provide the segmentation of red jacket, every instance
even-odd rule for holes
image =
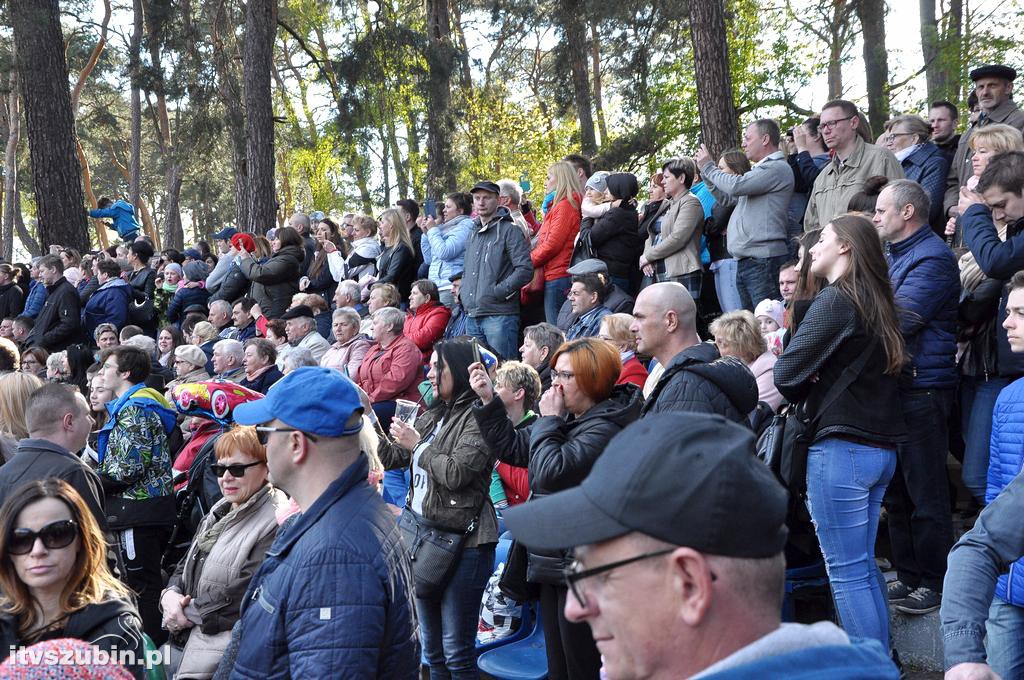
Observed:
[[[423,354],[424,363],[429,362],[434,343],[441,339],[451,315],[450,310],[438,302],[428,301],[422,305],[414,312],[408,312],[404,327],[404,335],[413,341]]]
[[[616,385],[631,383],[636,385],[642,389],[649,374],[647,370],[641,362],[634,356],[624,363],[618,380]]]
[[[360,365],[356,382],[366,391],[372,403],[401,399],[419,402],[421,398],[417,387],[424,378],[422,367],[422,354],[413,341],[403,335],[398,337],[384,349],[376,341],[369,349]]]
[[[575,239],[579,231],[581,219],[581,196],[574,193],[575,209],[567,199],[562,199],[549,210],[542,224],[536,245],[531,252],[531,259],[535,268],[544,267],[544,281],[551,281],[569,276],[567,270],[570,264]]]
[[[528,498],[529,494],[528,467],[513,466],[504,462],[500,462],[495,466],[503,485],[509,506],[517,505],[523,502]]]

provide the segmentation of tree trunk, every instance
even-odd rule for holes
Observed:
[[[20,198],[20,192],[15,191],[14,196],[14,206],[13,210],[14,216],[14,227],[19,239],[21,243],[29,253],[31,257],[43,255],[43,248],[39,241],[32,235],[26,227],[22,216]]]
[[[10,0],[8,6],[17,52],[17,61],[25,109],[33,182],[39,221],[39,236],[44,246],[59,244],[87,251],[89,244],[80,169],[76,155],[74,122],[68,85],[69,76],[63,48],[64,42],[61,30],[58,0]]]
[[[591,49],[594,101],[597,118],[598,131],[600,136],[601,145],[608,143],[608,135],[603,107],[603,92],[601,71],[600,40],[596,22],[592,22],[590,26],[591,32]]]
[[[451,150],[452,135],[455,125],[454,117],[451,108],[451,83],[457,55],[451,40],[451,17],[449,11],[449,0],[427,0],[427,16],[428,38],[427,61],[428,65],[426,121],[427,131],[427,160],[425,196],[436,198],[456,189],[456,169]],[[416,133],[413,129],[409,131],[410,137]]]
[[[583,154],[593,156],[597,150],[594,122],[591,110],[592,102],[588,65],[587,41],[586,28],[583,22],[582,14],[584,10],[580,0],[565,0],[559,3],[555,18],[562,30],[570,65],[574,96],[580,130],[581,149]]]
[[[966,60],[963,56],[964,47],[968,41],[962,40],[964,4],[962,0],[950,0],[949,9],[947,13],[943,41],[942,55],[945,60],[945,69],[947,73],[948,83],[947,96],[950,101],[957,102],[961,99],[962,80],[960,71]]]
[[[876,137],[883,132],[885,123],[889,117],[889,91],[887,55],[885,45],[885,0],[860,0],[856,5],[856,11],[862,27],[862,35],[871,39],[863,39],[863,50],[868,98],[868,116],[872,130],[872,138]]]
[[[248,220],[244,231],[263,234],[275,223],[274,127],[271,88],[271,67],[277,19],[277,0],[249,0],[246,7],[243,55],[243,75],[245,110],[246,156],[248,175]]]
[[[144,17],[142,0],[133,0],[133,30],[130,41],[129,52],[129,69],[131,93],[130,100],[130,133],[131,137],[129,165],[129,199],[138,214],[140,210],[141,194],[141,148],[142,144],[141,109],[141,45]]]
[[[703,142],[713,157],[717,158],[722,152],[736,144],[738,135],[735,106],[732,97],[732,89],[723,5],[722,0],[704,0],[690,4],[690,25],[694,54],[694,69]]]
[[[15,211],[19,204],[17,196],[17,152],[20,139],[21,117],[17,70],[12,67],[8,83],[10,89],[7,98],[8,135],[5,152],[4,195],[1,250],[4,259],[11,262],[13,255],[13,240],[15,220]]]
[[[843,45],[836,40],[830,45],[827,75],[828,83],[828,101],[839,99],[842,97],[843,89],[842,62],[842,53]]]
[[[394,167],[399,198],[404,199],[410,198],[408,176],[406,163],[402,162],[402,155],[398,142],[393,116],[388,116],[386,126],[386,138],[384,142],[389,145],[391,157]]]
[[[233,57],[235,46],[233,36],[233,21],[228,17],[224,2],[220,7],[215,19],[212,38],[213,46],[213,62],[217,77],[218,93],[225,112],[224,118],[228,129],[232,159],[235,214],[236,225],[243,230],[248,223],[248,176],[246,154],[245,125],[245,114],[242,98],[242,91]]]
[[[180,250],[184,248],[184,237],[180,211],[180,193],[183,180],[183,174],[181,168],[177,162],[171,162],[167,168],[165,176],[166,197],[165,216],[163,228],[163,241],[168,247]]]

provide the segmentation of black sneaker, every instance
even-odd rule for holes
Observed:
[[[887,583],[887,595],[889,602],[894,604],[905,599],[911,594],[912,590],[911,588],[898,579],[896,579]]]
[[[925,587],[919,587],[910,593],[904,600],[893,604],[894,609],[905,614],[918,615],[926,614],[935,611],[939,609],[941,604],[941,594]]]

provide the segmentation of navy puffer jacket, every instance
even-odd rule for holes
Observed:
[[[907,353],[910,359],[904,367],[903,384],[916,389],[939,389],[956,387],[958,380],[956,361],[956,345],[959,301],[961,289],[957,261],[948,247],[927,225],[923,225],[914,234],[900,242],[886,244],[886,256],[889,263],[890,277]]]
[[[998,398],[993,412],[991,442],[986,494],[986,504],[991,503],[999,494],[1021,471],[1024,464],[1024,379],[1019,379],[1003,389]],[[1024,557],[1011,564],[1008,574],[1000,575],[996,588],[996,595],[1005,602],[1018,606],[1024,606]]]
[[[242,607],[239,636],[240,644],[231,678],[288,679],[292,678],[418,678],[420,655],[414,609],[410,563],[394,517],[367,480],[369,465],[364,455],[345,470],[307,510],[279,534],[249,586]]]

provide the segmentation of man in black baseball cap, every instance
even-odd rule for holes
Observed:
[[[959,191],[973,174],[972,158],[974,153],[969,144],[975,130],[993,124],[1007,124],[1024,132],[1024,113],[1012,100],[1013,82],[1017,74],[1013,68],[997,64],[980,66],[970,71],[970,77],[974,84],[974,93],[977,97],[981,112],[977,122],[963,133],[958,144],[958,148],[948,172],[944,205],[948,215],[953,216],[958,214]]]
[[[542,551],[575,547],[576,562],[567,570],[566,619],[588,623],[602,656],[607,678],[817,678],[830,671],[851,678],[897,678],[897,670],[876,640],[853,640],[828,621],[809,626],[780,623],[784,589],[787,495],[769,470],[754,456],[754,438],[750,430],[713,414],[659,413],[630,425],[613,438],[581,485],[507,510],[504,517],[513,535],[529,548]]]

